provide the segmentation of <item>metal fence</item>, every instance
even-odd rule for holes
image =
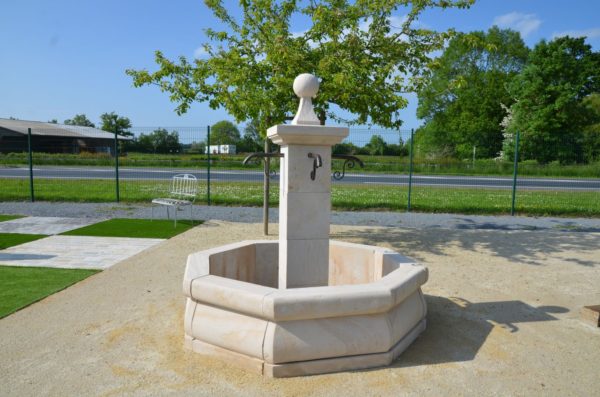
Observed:
[[[98,202],[148,202],[167,193],[171,178],[178,173],[191,173],[198,178],[200,185],[198,202],[216,205],[263,205],[263,165],[259,163],[241,164],[246,153],[223,153],[231,150],[224,135],[212,136],[208,127],[164,128],[132,128],[134,140],[124,136],[83,134],[71,136],[52,135],[53,131],[40,128],[29,129],[28,134],[0,135],[0,201],[28,200]],[[333,160],[332,201],[334,208],[486,214],[494,213],[509,214],[600,216],[600,164],[582,165],[539,164],[519,159],[518,135],[514,141],[514,153],[507,159],[478,159],[475,154],[472,159],[465,160],[430,158],[423,154],[411,131],[351,129],[349,137],[341,144],[333,148],[334,154],[355,155],[364,162],[364,168],[342,160]],[[235,148],[244,152],[260,149],[263,144],[242,136]],[[278,198],[278,172],[271,172],[270,205],[276,205]],[[270,160],[270,170],[279,170],[278,158]]]

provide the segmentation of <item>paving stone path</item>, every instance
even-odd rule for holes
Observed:
[[[56,217],[26,217],[8,221],[0,222],[0,233],[42,234],[49,235],[58,234],[90,225],[105,220],[96,218],[78,218]]]
[[[143,251],[163,241],[162,239],[73,236],[52,236],[16,246],[0,251],[0,264],[14,266],[28,266],[62,268],[95,269],[105,269],[119,262]]]
[[[9,221],[0,222],[0,232],[5,233],[46,234],[51,236],[42,239],[11,247],[0,251],[0,265],[17,266],[27,266],[78,269],[105,269],[165,240],[162,239],[109,237],[73,236],[54,235],[93,224],[103,220],[91,218],[39,217],[27,217]]]

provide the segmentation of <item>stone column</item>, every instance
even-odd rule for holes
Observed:
[[[268,129],[267,135],[275,143],[281,146],[282,157],[280,165],[279,243],[279,289],[318,286],[328,285],[329,234],[331,198],[331,146],[342,141],[348,134],[348,129],[344,127],[335,127],[321,126],[313,110],[311,98],[318,92],[319,83],[315,76],[303,73],[294,80],[294,92],[301,98],[298,112],[291,124],[277,125]],[[314,163],[322,165],[315,169]],[[314,172],[314,179],[310,176]]]

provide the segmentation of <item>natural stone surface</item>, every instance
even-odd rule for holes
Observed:
[[[85,236],[51,236],[42,239],[11,247],[0,251],[0,265],[21,266],[29,266],[59,268],[102,269],[106,269],[127,258],[165,241],[161,239],[137,238],[95,237]]]
[[[99,222],[103,220],[98,218],[82,218],[60,217],[43,217],[35,216],[16,219],[8,221],[0,222],[0,233],[42,234],[51,235],[63,233],[67,231],[73,230]]]
[[[261,242],[260,255],[257,255],[257,242],[244,242],[198,253],[188,258],[183,286],[184,294],[196,305],[192,312],[188,300],[185,323],[187,347],[220,357],[225,353],[220,349],[211,349],[208,345],[231,351],[235,362],[246,359],[245,367],[255,367],[257,359],[261,361],[260,372],[269,376],[288,376],[366,367],[389,362],[396,344],[414,338],[414,329],[424,330],[426,306],[420,287],[427,279],[427,269],[416,265],[409,259],[388,250],[364,245],[333,243],[334,250],[330,252],[331,172],[331,146],[339,142],[348,135],[348,128],[321,127],[312,107],[311,98],[318,94],[319,80],[311,74],[302,74],[294,80],[294,91],[301,98],[298,111],[291,125],[278,125],[267,130],[268,137],[281,146],[280,177],[280,214],[278,256],[274,258],[267,242]],[[196,340],[202,342],[196,349],[194,344]],[[385,354],[374,359],[373,354]],[[277,285],[272,285],[277,274]]]
[[[193,254],[188,257],[183,286],[184,295],[188,296],[184,323],[186,347],[199,351],[193,343],[197,340],[201,342],[202,352],[223,358],[228,350],[236,363],[246,360],[242,365],[247,368],[255,368],[257,359],[272,367],[261,366],[259,372],[269,376],[291,376],[319,372],[330,372],[345,368],[361,368],[383,362],[390,362],[395,347],[401,340],[414,339],[414,328],[424,329],[426,306],[420,287],[427,281],[427,269],[416,264],[410,259],[384,248],[332,241],[325,280],[330,276],[328,285],[318,287],[277,289],[272,286],[256,284],[256,262],[274,258],[278,243],[267,241],[243,241]],[[278,267],[276,262],[262,263],[261,270],[273,273]],[[311,363],[315,360],[331,360],[345,357],[342,361],[332,360],[330,366]],[[220,348],[211,350],[207,345]],[[371,356],[385,352],[383,356]],[[353,259],[348,261],[348,252]]]
[[[348,136],[348,128],[344,127],[338,127],[314,125],[309,127],[304,125],[281,124],[271,127],[267,131],[267,136],[276,144],[280,145],[289,144],[324,146],[331,146],[340,142]]]
[[[291,125],[278,125],[270,128],[267,133],[270,139],[281,146],[282,158],[280,162],[280,199],[279,266],[278,275],[280,288],[296,288],[328,285],[329,232],[331,203],[331,146],[342,141],[348,134],[348,128],[319,126],[318,120],[312,108],[311,98],[317,94],[319,85],[316,77],[309,74],[301,74],[294,82],[294,91],[301,98],[299,110]]]
[[[293,84],[293,89],[295,93],[300,99],[299,108],[291,124],[318,125],[320,122],[313,109],[311,98],[316,96],[319,89],[319,82],[316,76],[307,73],[303,73],[296,77]]]

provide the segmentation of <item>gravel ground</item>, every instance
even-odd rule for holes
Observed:
[[[345,225],[388,226],[408,228],[435,228],[471,230],[554,230],[588,232],[600,232],[600,219],[505,216],[489,216],[387,212],[356,212],[334,211],[332,215],[332,224]],[[103,203],[3,202],[0,205],[0,214],[18,214],[34,216],[51,216],[85,218],[151,218],[152,210],[149,205],[133,204]],[[193,213],[195,219],[207,219],[248,223],[262,223],[262,208],[246,207],[194,206]],[[155,209],[155,217],[166,218],[166,211],[164,207]],[[278,210],[273,208],[270,212],[270,221],[276,223]],[[179,217],[187,217],[188,210],[181,211]]]
[[[69,288],[0,320],[0,396],[272,396],[483,396],[597,396],[600,355],[600,330],[580,320],[580,307],[600,303],[600,233],[575,233],[546,230],[443,230],[438,227],[423,228],[332,226],[333,239],[384,246],[414,257],[429,268],[430,278],[423,288],[428,305],[427,330],[389,367],[289,379],[266,379],[183,349],[183,300],[181,285],[187,254],[238,240],[262,238],[260,224],[209,221],[128,259]]]

